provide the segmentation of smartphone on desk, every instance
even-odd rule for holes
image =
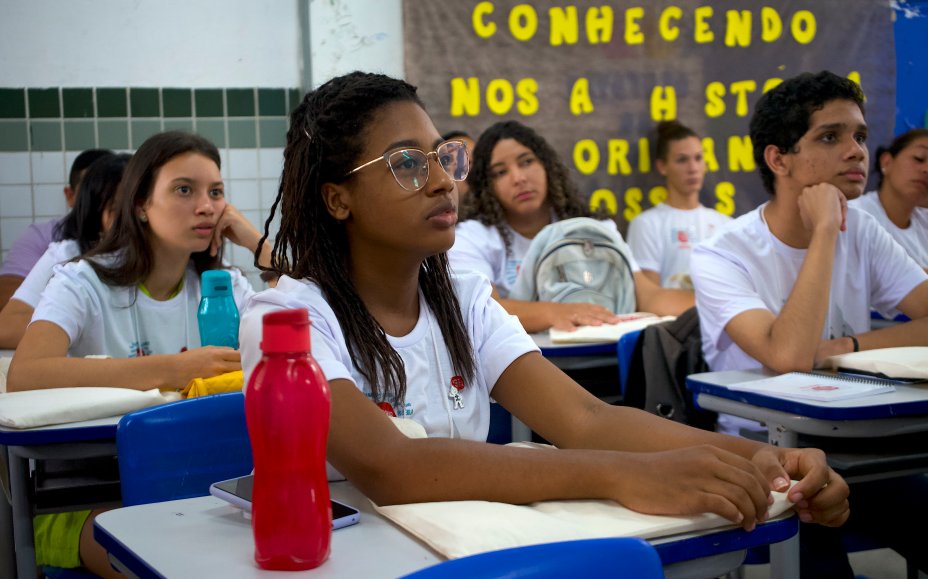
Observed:
[[[210,487],[210,494],[228,502],[250,513],[252,508],[253,474],[233,479],[213,483]],[[359,523],[360,514],[359,510],[331,499],[333,530]]]

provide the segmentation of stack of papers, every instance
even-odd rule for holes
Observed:
[[[890,384],[883,382],[819,374],[793,372],[774,377],[741,383],[727,386],[731,390],[759,393],[775,397],[805,399],[819,401],[832,401],[863,397],[893,392],[895,388]]]
[[[616,342],[626,333],[637,331],[654,324],[674,320],[675,316],[665,316],[661,317],[651,313],[642,312],[620,315],[621,321],[614,324],[605,324],[598,326],[579,326],[573,331],[564,331],[551,328],[549,332],[551,343],[603,343]]]

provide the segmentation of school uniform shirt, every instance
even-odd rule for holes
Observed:
[[[505,224],[513,240],[508,256],[503,238],[495,225],[485,225],[476,220],[467,220],[456,227],[454,246],[447,252],[452,269],[457,273],[472,271],[478,272],[486,276],[504,299],[508,297],[520,271],[522,262],[531,244],[532,240],[523,236]],[[632,271],[637,272],[641,269],[634,257],[629,256]],[[611,219],[600,220],[618,233],[615,221]]]
[[[460,304],[465,329],[476,359],[476,376],[462,386],[461,379],[452,369],[450,355],[445,345],[436,317],[420,294],[420,313],[418,321],[410,333],[400,337],[387,335],[387,339],[403,360],[407,382],[405,401],[385,400],[397,417],[411,419],[423,426],[430,437],[450,437],[485,441],[489,430],[491,391],[504,370],[521,355],[539,350],[515,318],[507,313],[491,296],[491,288],[484,277],[476,274],[452,275],[453,285]],[[286,308],[308,308],[311,323],[311,351],[328,380],[346,379],[352,382],[370,398],[371,386],[355,366],[350,356],[342,328],[318,285],[313,282],[282,276],[276,287],[256,294],[246,306],[241,318],[240,339],[245,384],[261,357],[262,316],[269,312]],[[463,407],[455,407],[449,393],[453,387],[462,397]]]
[[[850,206],[856,207],[872,215],[882,227],[888,231],[895,241],[901,245],[916,262],[923,268],[928,268],[928,208],[916,207],[911,215],[909,227],[904,229],[898,227],[891,221],[881,203],[877,192],[873,191],[849,202]]]
[[[34,223],[29,225],[24,233],[14,242],[0,268],[0,275],[10,275],[25,278],[29,272],[46,250],[53,239],[54,230],[60,219],[56,218],[44,223]]]
[[[80,247],[74,239],[51,243],[48,248],[29,273],[10,299],[16,299],[28,305],[34,309],[38,303],[42,292],[54,274],[54,266],[63,264],[80,255]]]
[[[641,269],[654,271],[660,274],[660,285],[667,288],[692,289],[690,261],[693,248],[699,243],[711,237],[716,230],[731,220],[731,218],[701,205],[693,209],[679,209],[662,203],[636,216],[630,223],[628,231],[628,243]]]
[[[693,253],[692,269],[697,309],[699,313],[703,352],[707,363],[712,371],[751,369],[763,367],[761,363],[744,352],[725,331],[725,327],[734,317],[748,310],[765,309],[777,316],[786,303],[808,250],[789,247],[771,233],[762,215],[765,204],[724,226],[715,236],[697,246]],[[830,292],[831,300],[821,338],[828,339],[867,332],[870,328],[870,309],[874,309],[889,319],[896,317],[898,303],[920,284],[928,280],[928,276],[870,215],[854,207],[848,207],[846,220],[847,231],[839,233],[836,245]],[[719,425],[723,431],[737,432],[737,427],[758,426],[756,422],[720,416]]]
[[[43,293],[33,315],[32,322],[42,320],[54,323],[65,331],[70,341],[69,356],[105,355],[117,358],[126,358],[157,354],[174,354],[200,346],[197,313],[200,297],[200,279],[192,264],[187,269],[182,288],[176,296],[164,301],[158,301],[146,295],[136,287],[114,287],[103,283],[86,260],[56,266],[54,275]],[[246,278],[234,269],[230,269],[235,303],[239,310],[254,292]]]

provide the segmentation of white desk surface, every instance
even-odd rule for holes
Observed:
[[[115,538],[139,558],[152,565],[163,577],[282,577],[280,573],[260,569],[254,561],[252,528],[250,521],[244,518],[241,510],[213,497],[198,498],[135,506],[107,512],[97,517],[95,535],[103,532]],[[360,523],[333,532],[330,557],[324,564],[313,570],[286,574],[287,577],[397,577],[445,560],[436,553],[377,514],[363,495],[348,482],[330,484],[331,497],[361,510]],[[183,517],[184,524],[176,525],[177,517]],[[198,552],[196,557],[188,556],[193,551]]]

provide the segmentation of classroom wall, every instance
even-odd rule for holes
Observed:
[[[84,148],[103,147],[131,151],[153,132],[175,128],[200,132],[220,146],[229,197],[255,225],[262,225],[277,190],[288,115],[306,87],[316,86],[335,75],[359,68],[404,77],[402,0],[276,0],[267,3],[244,0],[137,0],[0,0],[0,261],[29,223],[55,218],[66,212],[62,191],[71,161]],[[928,0],[897,0],[896,30],[898,85],[896,132],[928,124],[928,62],[923,58],[924,38],[928,37]],[[257,277],[248,255],[236,248],[230,257],[256,281]],[[308,24],[300,25],[301,2],[308,2]],[[309,63],[304,63],[304,42],[309,42]]]
[[[131,152],[152,133],[174,129],[197,131],[220,147],[228,197],[256,226],[262,227],[277,192],[289,113],[302,97],[303,85],[317,85],[331,76],[359,68],[403,75],[401,2],[313,0],[307,5],[311,26],[300,24],[300,0],[249,1],[245,0],[141,0],[0,0],[0,261],[29,224],[57,218],[67,212],[62,192],[72,160],[83,149],[98,147]],[[249,253],[233,246],[231,262],[244,269],[257,288],[260,284]],[[311,31],[311,62],[304,68],[303,33]]]

